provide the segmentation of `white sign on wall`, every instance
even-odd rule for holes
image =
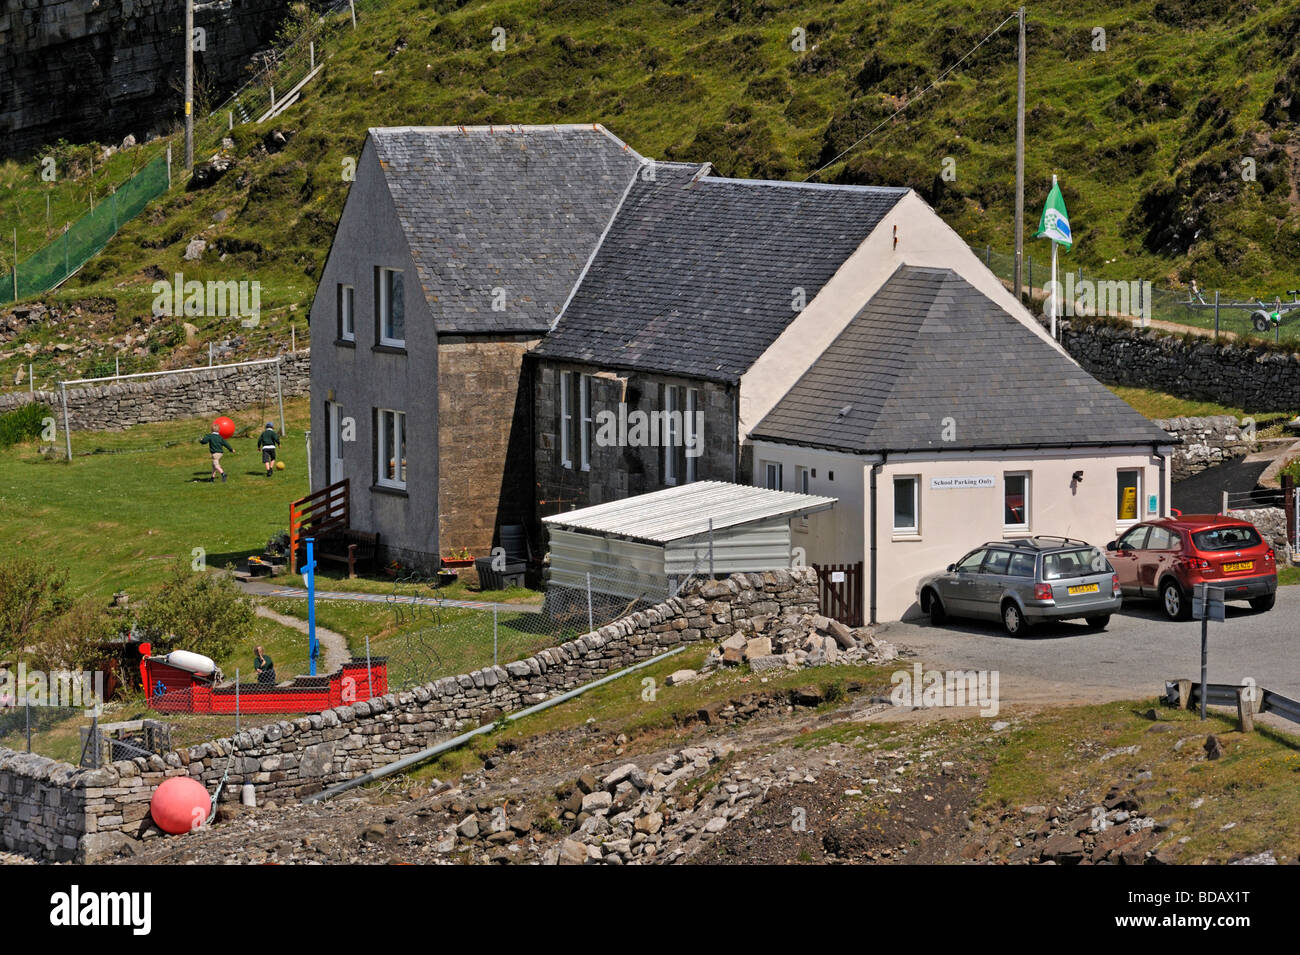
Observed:
[[[989,475],[979,475],[977,476],[935,477],[930,478],[930,489],[936,489],[992,488],[996,486],[995,476]]]

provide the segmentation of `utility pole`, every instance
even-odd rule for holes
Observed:
[[[1015,180],[1015,205],[1014,228],[1015,232],[1014,251],[1014,289],[1018,301],[1022,293],[1023,261],[1024,201],[1024,148],[1025,126],[1025,72],[1026,66],[1025,7],[1019,8],[1019,40]],[[1031,288],[1030,293],[1031,303],[1033,292]]]
[[[193,167],[193,99],[194,69],[193,44],[194,23],[193,0],[185,0],[185,95],[185,169],[190,172]]]

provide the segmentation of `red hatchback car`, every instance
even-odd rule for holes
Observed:
[[[1186,515],[1136,524],[1118,539],[1107,544],[1107,556],[1116,571],[1125,597],[1157,597],[1162,610],[1172,621],[1190,618],[1192,591],[1203,583],[1223,590],[1227,600],[1246,599],[1257,612],[1272,609],[1278,584],[1274,551],[1250,522],[1219,515]]]

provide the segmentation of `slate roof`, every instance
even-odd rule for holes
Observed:
[[[414,258],[418,276],[441,333],[545,332],[556,318],[638,168],[646,161],[600,125],[572,126],[416,127],[373,128],[369,132]],[[506,289],[506,310],[492,311],[494,287]]]
[[[751,438],[858,453],[893,451],[1174,443],[1173,439],[952,270],[901,266],[751,433]],[[943,442],[944,419],[953,418],[956,441]]]
[[[907,191],[903,189],[739,180],[700,175],[703,170],[655,164],[654,182],[638,176],[553,332],[532,352],[539,357],[570,360],[610,368],[630,368],[734,383],[795,318],[794,289],[801,288],[808,303]]]

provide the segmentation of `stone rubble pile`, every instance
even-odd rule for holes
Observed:
[[[876,637],[870,627],[853,629],[838,621],[816,613],[788,612],[771,628],[772,636],[751,636],[738,632],[721,641],[706,659],[702,672],[710,672],[722,666],[736,666],[746,662],[754,673],[828,665],[884,664],[898,657],[896,647]]]

